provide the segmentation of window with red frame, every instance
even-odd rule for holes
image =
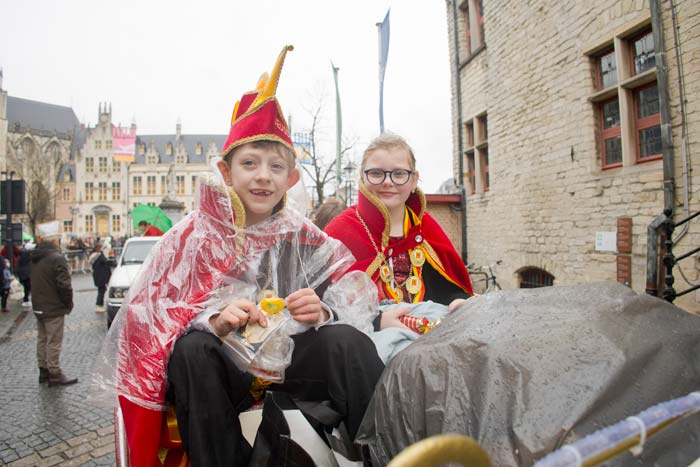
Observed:
[[[474,194],[476,191],[476,184],[475,161],[475,155],[473,150],[466,152],[466,154],[469,182],[470,183],[469,190],[469,194]]]
[[[643,161],[657,159],[662,157],[661,136],[658,91],[657,83],[653,83],[652,85],[635,90],[634,100],[635,106],[635,119],[637,154],[637,161]]]
[[[482,14],[483,10],[482,0],[465,0],[460,6],[465,27],[466,35],[466,47],[467,57],[469,57],[481,49],[484,43],[483,38],[483,24],[484,22]]]
[[[490,187],[489,164],[488,148],[483,148],[479,150],[480,160],[481,173],[483,188],[484,192],[489,191]]]
[[[596,58],[597,78],[597,88],[600,90],[613,86],[617,84],[617,65],[614,50],[611,49]]]
[[[631,57],[631,71],[632,75],[636,75],[653,68],[656,66],[655,55],[655,46],[652,32],[649,29],[630,41],[631,45],[630,49]]]
[[[537,288],[541,287],[552,286],[554,281],[554,276],[544,270],[534,267],[529,267],[520,272],[520,288]]]
[[[600,104],[601,134],[602,169],[617,167],[622,164],[621,126],[619,104],[618,97]]]

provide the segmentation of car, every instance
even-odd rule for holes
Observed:
[[[127,240],[124,245],[116,267],[113,272],[107,288],[107,326],[110,327],[126,296],[130,287],[138,275],[153,246],[158,242],[159,237],[134,237]]]

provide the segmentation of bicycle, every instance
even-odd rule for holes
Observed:
[[[468,264],[467,267],[471,280],[473,289],[476,295],[484,294],[498,290],[503,290],[497,280],[495,272],[495,268],[501,264],[503,260],[497,260],[496,262],[486,266],[477,266],[473,263]],[[484,276],[478,279],[474,278],[479,276]]]

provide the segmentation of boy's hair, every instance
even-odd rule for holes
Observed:
[[[143,220],[138,223],[138,226],[143,226],[145,227],[149,225],[145,220]]]
[[[318,206],[313,214],[312,219],[313,223],[320,229],[323,230],[330,221],[346,209],[346,205],[345,202],[338,198],[330,197]]]
[[[412,149],[408,144],[405,139],[400,136],[390,132],[385,132],[380,135],[370,142],[362,157],[361,170],[364,170],[368,158],[373,151],[380,150],[403,149],[409,154],[409,163],[411,171],[416,169],[416,160]]]
[[[240,150],[243,146],[250,145],[257,149],[263,149],[272,150],[276,152],[288,161],[292,170],[295,166],[295,162],[296,158],[294,153],[286,146],[280,142],[267,140],[260,140],[244,144],[235,148],[226,155],[223,160],[229,165],[234,154]]]

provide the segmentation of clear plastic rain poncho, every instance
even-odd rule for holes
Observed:
[[[167,362],[174,343],[188,328],[193,319],[204,311],[218,311],[236,298],[245,298],[257,303],[261,291],[273,288],[282,299],[300,288],[313,288],[337,315],[340,321],[355,326],[366,332],[371,331],[371,322],[377,313],[375,284],[361,271],[342,275],[355,260],[342,243],[328,237],[291,206],[283,207],[264,222],[243,229],[244,210],[238,197],[226,187],[215,169],[217,175],[199,182],[198,208],[173,227],[153,248],[109,332],[97,363],[93,383],[93,398],[113,405],[118,394],[143,407],[158,410],[164,407]],[[242,369],[267,379],[280,381],[291,360],[293,341],[288,337],[310,328],[288,318],[264,342],[252,345],[237,331],[225,338],[235,362]]]

